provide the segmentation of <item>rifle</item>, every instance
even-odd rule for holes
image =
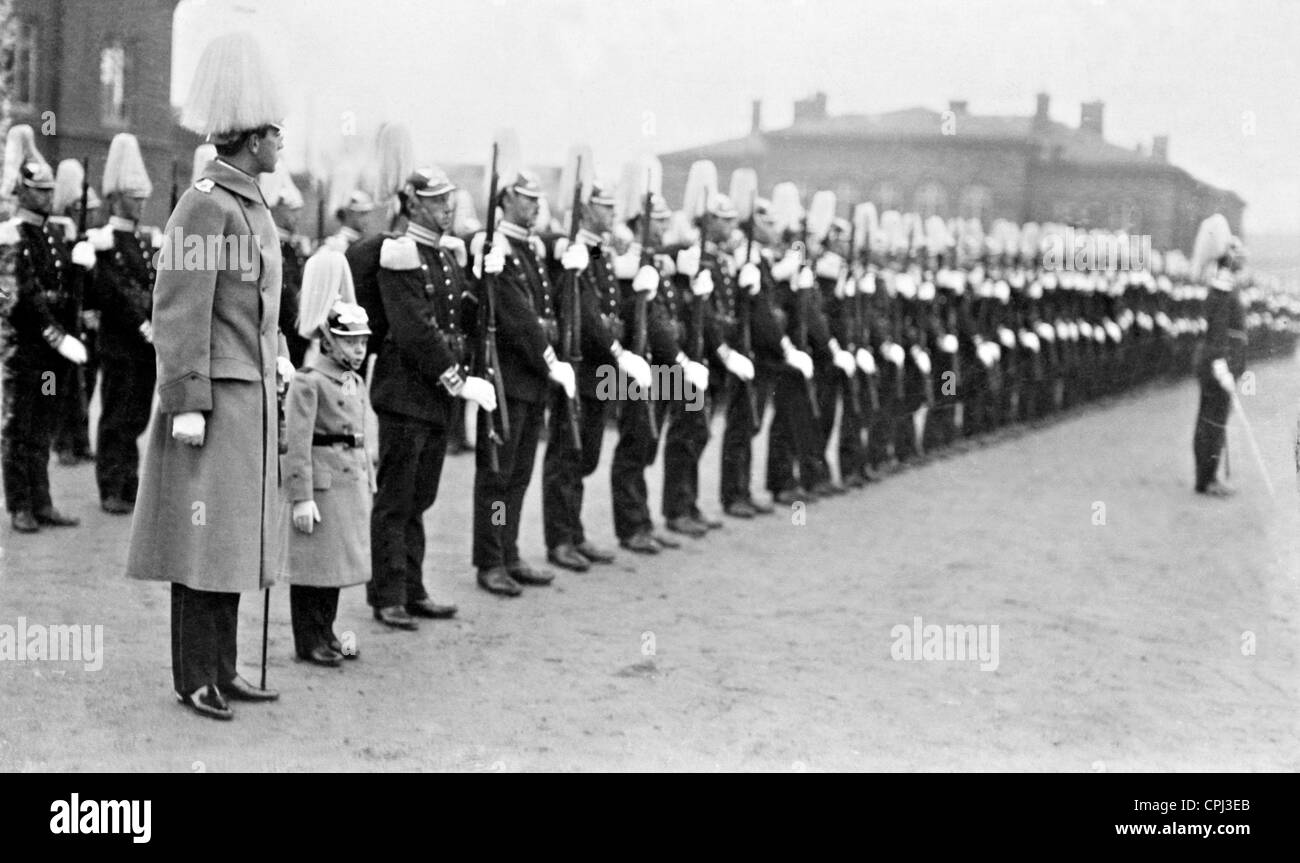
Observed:
[[[317,245],[318,249],[323,244],[325,237],[325,226],[326,216],[325,207],[326,185],[324,181],[317,179]]]
[[[635,299],[633,352],[644,358],[647,350],[648,302],[645,292],[637,292]],[[642,210],[640,227],[641,239],[641,264],[645,266],[651,263],[652,257],[649,247],[650,225],[650,215],[653,204],[653,193],[651,189],[651,175],[647,173],[646,193]],[[651,392],[647,392],[644,399],[651,437],[658,441],[658,424]]]
[[[742,353],[752,361],[753,357],[751,331],[752,299],[746,288],[745,295],[740,298],[740,343],[739,347]],[[751,192],[749,215],[745,230],[745,264],[751,263],[753,254],[755,220],[756,192]],[[756,393],[752,381],[742,381],[749,407],[752,433],[756,435],[761,426],[761,418],[758,411]]]
[[[485,412],[491,469],[494,474],[500,473],[498,450],[504,443],[502,436],[509,437],[509,421],[503,381],[500,371],[496,335],[495,276],[487,272],[485,259],[491,251],[496,225],[496,201],[499,179],[497,171],[498,145],[494,142],[492,149],[484,244],[481,253],[484,260],[482,274],[485,301],[481,313],[485,318],[481,348],[478,358],[479,374],[493,383],[498,403],[497,412]],[[497,429],[494,413],[499,413],[501,429]]]
[[[177,176],[178,162],[174,157],[171,162],[170,191],[169,213],[175,210],[179,197]]]
[[[809,292],[816,289],[815,282],[813,288],[797,291],[798,321],[796,334],[799,350],[808,353],[807,321],[811,312]],[[809,244],[809,231],[807,214],[805,213],[801,230],[800,246],[803,266],[807,267],[811,266],[811,256]],[[813,419],[820,420],[820,407],[812,379],[805,378],[805,387]],[[794,278],[798,279],[801,274],[797,274]]]
[[[87,226],[89,187],[89,157],[83,157],[82,162],[83,174],[80,199],[80,209],[78,221],[78,238],[84,238],[87,230]]]
[[[561,300],[561,308],[565,318],[561,349],[565,361],[572,364],[582,361],[580,342],[580,274],[575,271],[564,290]],[[582,158],[579,154],[577,161],[570,222],[569,239],[570,247],[577,241],[580,218],[582,183]],[[574,396],[568,400],[568,416],[573,446],[578,452],[583,450],[580,425],[581,408],[580,398],[575,388]]]
[[[846,375],[848,381],[849,389],[849,406],[854,418],[860,420],[862,415],[860,401],[860,385],[856,374]],[[847,272],[846,279],[852,279],[855,261],[856,221],[853,217],[854,209],[851,204],[849,209],[850,219],[850,229],[847,252]],[[850,318],[851,324],[849,331],[852,336],[851,343],[856,344],[856,336],[853,332],[856,322],[851,315],[844,314],[850,307],[846,304],[841,309],[841,315]],[[857,294],[855,289],[855,304]]]

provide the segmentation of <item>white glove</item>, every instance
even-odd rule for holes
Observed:
[[[153,338],[153,334],[151,322],[146,320],[139,326],[138,331],[147,343],[152,344]]]
[[[755,295],[759,292],[761,285],[761,275],[758,267],[752,263],[746,263],[741,268],[738,277],[738,283],[740,287],[747,290],[751,296]]]
[[[784,359],[786,363],[800,372],[805,379],[812,379],[814,370],[812,358],[805,352],[797,349],[791,349],[785,353]]]
[[[711,270],[704,270],[697,274],[691,284],[692,293],[697,297],[708,297],[712,292],[714,287]]]
[[[87,350],[79,340],[69,335],[64,335],[59,342],[57,349],[58,353],[70,361],[78,365],[84,364],[88,358]]]
[[[1055,331],[1051,324],[1041,321],[1034,326],[1039,337],[1042,341],[1052,342],[1055,340]]]
[[[840,350],[833,355],[833,362],[847,377],[852,377],[856,370],[856,365],[854,357],[849,351],[844,350]]]
[[[616,279],[623,280],[633,279],[639,271],[640,261],[640,253],[631,251],[626,254],[615,256],[613,264],[614,274]]]
[[[293,503],[292,512],[293,527],[304,534],[312,534],[315,523],[321,522],[321,516],[318,508],[314,500],[304,500]]]
[[[1040,343],[1037,335],[1027,330],[1022,330],[1019,335],[1019,339],[1022,346],[1034,353],[1038,353],[1040,349]]]
[[[1110,319],[1106,319],[1103,323],[1104,330],[1111,340],[1117,343],[1122,342],[1122,331],[1119,324]]]
[[[752,381],[754,376],[754,367],[752,361],[738,351],[733,349],[728,352],[724,361],[724,365],[728,372],[734,375],[743,381]]]
[[[93,269],[96,262],[96,257],[94,249],[88,241],[82,240],[73,247],[71,255],[72,262],[77,265],[87,269]]]
[[[930,358],[927,352],[918,347],[913,346],[910,352],[914,363],[921,372],[926,375],[930,374],[932,368]]]
[[[815,278],[813,272],[810,268],[805,267],[799,273],[794,286],[796,290],[806,290],[812,288],[815,283]]]
[[[836,253],[826,253],[819,258],[815,266],[815,272],[817,276],[829,279],[835,279],[839,277],[844,265],[844,259]]]
[[[938,339],[938,348],[945,353],[952,354],[958,353],[959,343],[957,336],[951,333],[946,333]]]
[[[773,264],[771,271],[774,280],[781,282],[787,282],[794,278],[798,272],[801,262],[799,253],[789,250],[780,260]]]
[[[683,366],[685,376],[687,381],[697,390],[702,392],[707,391],[709,375],[706,367],[699,363],[688,359]]]
[[[998,338],[1002,347],[1009,350],[1015,347],[1016,339],[1015,334],[1008,327],[998,327]]]
[[[845,298],[851,298],[855,296],[857,292],[857,279],[851,276],[843,279],[839,287],[839,293]]]
[[[553,381],[561,385],[567,398],[573,399],[576,389],[576,376],[573,366],[569,363],[561,361],[550,363],[548,377]]]
[[[651,369],[646,360],[630,351],[624,350],[618,357],[616,361],[620,369],[632,379],[644,393],[651,387]]]
[[[504,242],[498,242],[493,244],[492,250],[486,256],[482,256],[475,266],[475,275],[481,278],[485,270],[487,274],[496,275],[503,271],[505,263]]]
[[[200,412],[195,411],[176,414],[173,418],[172,425],[172,437],[182,443],[198,447],[204,444],[206,421],[204,415]]]
[[[882,345],[882,352],[886,359],[896,366],[901,368],[905,358],[905,353],[902,347],[895,343],[889,342]]]
[[[589,253],[585,243],[572,243],[564,252],[561,257],[561,263],[563,268],[568,271],[581,272],[585,270],[589,263]]]
[[[282,382],[287,385],[291,383],[295,375],[295,369],[290,359],[283,356],[277,356],[277,373]]]
[[[1235,389],[1235,381],[1228,367],[1225,359],[1221,358],[1212,361],[1212,372],[1225,391],[1232,393]]]
[[[865,375],[871,375],[876,373],[876,366],[874,357],[870,351],[865,348],[858,348],[856,352],[856,361],[859,368]]]
[[[439,247],[450,252],[461,267],[464,267],[467,261],[467,252],[465,242],[457,237],[447,234],[442,234],[439,240]]]
[[[632,286],[634,291],[647,294],[647,299],[653,299],[657,293],[660,280],[659,273],[653,266],[646,265],[639,268],[632,280]]]
[[[485,411],[492,412],[497,409],[497,400],[494,386],[484,378],[472,376],[467,376],[459,393],[459,397],[468,401],[472,401]]]
[[[677,272],[689,278],[694,277],[700,270],[700,249],[696,245],[679,250],[675,262]]]

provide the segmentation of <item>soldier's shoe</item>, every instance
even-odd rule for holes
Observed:
[[[448,619],[454,617],[458,610],[456,606],[439,604],[426,597],[420,600],[408,602],[405,607],[407,614],[413,617],[420,617],[432,619]]]
[[[668,519],[666,525],[667,529],[673,532],[696,538],[702,537],[708,532],[708,528],[695,520],[689,516],[680,516],[674,518]]]
[[[557,566],[577,572],[587,572],[590,568],[591,562],[571,544],[566,543],[547,550],[547,560]]]
[[[74,527],[80,525],[80,519],[63,514],[53,507],[50,507],[35,513],[36,520],[43,526],[64,527]]]
[[[846,489],[860,489],[866,485],[866,479],[861,475],[856,473],[852,473],[844,477],[844,485]]]
[[[1197,492],[1208,496],[1224,498],[1232,496],[1236,493],[1235,489],[1216,480],[1213,480],[1203,487],[1195,489]]]
[[[706,516],[697,509],[692,512],[690,517],[708,530],[714,530],[722,528],[724,524],[721,520]]]
[[[774,499],[776,503],[785,506],[789,506],[799,502],[809,502],[816,499],[802,488],[795,488],[785,489],[777,493]]]
[[[662,548],[673,549],[678,549],[682,546],[680,542],[658,532],[650,532],[650,536],[654,542]]]
[[[230,720],[234,718],[234,713],[216,688],[211,686],[205,686],[187,695],[176,694],[178,702],[202,716],[220,720]]]
[[[750,507],[758,514],[765,515],[775,513],[775,508],[772,503],[750,499],[748,502]]]
[[[523,588],[514,580],[503,566],[483,569],[479,569],[477,575],[477,584],[483,589],[494,594],[511,597],[516,597],[522,594]]]
[[[836,483],[827,480],[823,480],[815,485],[812,490],[813,494],[818,497],[827,497],[836,496],[845,493],[845,487]]]
[[[642,554],[658,554],[661,547],[652,537],[649,532],[639,532],[627,538],[620,540],[620,546],[630,551]]]
[[[14,530],[21,533],[37,533],[40,529],[40,525],[32,513],[26,510],[21,510],[12,514],[11,523]]]
[[[576,550],[584,557],[594,564],[609,564],[615,561],[616,557],[612,552],[606,551],[585,540],[576,546]]]
[[[133,510],[133,504],[117,496],[111,496],[101,501],[101,509],[108,514],[121,515],[131,514]]]
[[[554,580],[554,574],[544,570],[535,570],[521,560],[506,567],[509,577],[519,584],[533,586],[549,586]]]
[[[326,645],[318,645],[308,651],[298,651],[298,658],[303,661],[326,667],[341,667],[343,658],[341,653]]]
[[[229,699],[253,702],[268,702],[278,700],[279,696],[278,690],[262,689],[254,686],[240,676],[236,675],[227,682],[218,684],[218,689],[223,696]]]
[[[751,519],[757,514],[754,508],[748,502],[742,501],[739,501],[728,504],[724,509],[724,513],[735,518],[746,519]]]
[[[389,606],[380,608],[374,608],[373,613],[376,620],[392,628],[410,631],[418,629],[418,622],[408,614],[403,606]]]

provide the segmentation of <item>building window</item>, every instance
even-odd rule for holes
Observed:
[[[128,122],[126,100],[126,70],[127,63],[125,50],[120,42],[115,42],[102,49],[100,61],[100,91],[101,121],[107,126],[125,126]]]
[[[934,216],[946,217],[948,213],[948,198],[946,190],[936,182],[927,182],[918,187],[914,195],[913,210],[923,218]]]
[[[37,42],[35,25],[20,18],[14,18],[8,24],[9,32],[5,41],[8,43],[3,60],[3,68],[12,85],[11,99],[15,108],[31,110],[35,104],[37,81]]]
[[[891,181],[881,181],[874,185],[868,197],[880,213],[890,210],[898,210],[901,205],[901,196],[897,186]]]
[[[959,195],[958,214],[963,219],[977,218],[982,223],[988,223],[992,215],[992,195],[990,190],[987,186],[976,184],[965,186]]]

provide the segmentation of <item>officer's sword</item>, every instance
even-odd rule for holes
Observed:
[[[1231,394],[1233,406],[1241,420],[1253,456],[1262,476],[1271,499],[1276,499],[1275,491],[1265,465],[1260,448],[1251,426],[1243,409],[1238,395],[1234,389]]]

